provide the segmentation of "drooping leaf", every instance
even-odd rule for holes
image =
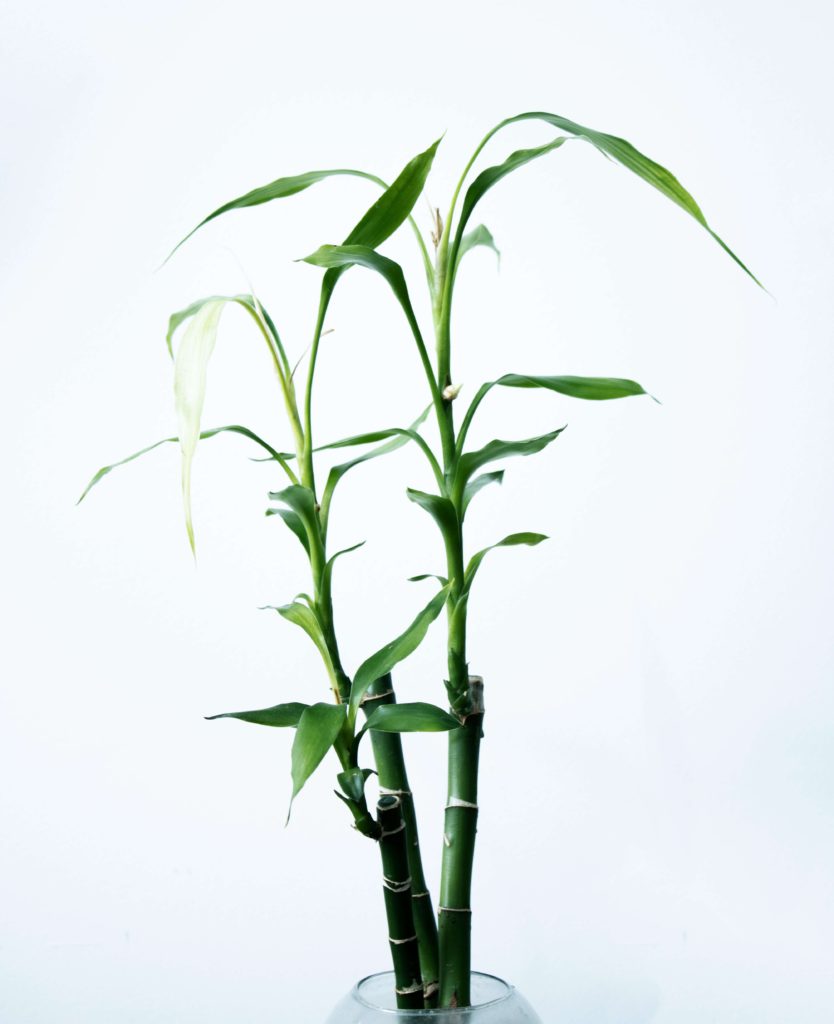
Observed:
[[[168,259],[194,234],[203,226],[225,213],[234,210],[259,205],[277,199],[291,196],[303,191],[318,182],[334,176],[350,176],[359,177],[381,185],[380,179],[368,173],[353,169],[332,169],[308,172],[298,175],[282,177],[264,186],[259,187],[221,206],[206,217],[177,244],[166,259]]]
[[[366,245],[353,243],[339,246],[335,245],[323,245],[313,253],[303,258],[303,262],[330,270],[341,270],[358,265],[376,271],[386,280],[400,304],[409,316],[413,316],[413,311],[403,271],[399,264]]]
[[[521,532],[507,536],[500,541],[476,553],[470,560],[465,571],[464,582],[464,592],[468,592],[475,576],[483,560],[488,553],[496,548],[522,545],[535,546],[548,539],[546,535],[532,532]]]
[[[567,137],[561,136],[548,143],[537,147],[515,151],[502,163],[485,169],[473,181],[466,192],[457,229],[455,248],[458,252],[463,243],[462,233],[475,207],[482,197],[496,184],[507,175],[528,163],[559,148],[567,141]]]
[[[387,674],[400,662],[413,653],[422,641],[430,625],[439,615],[447,600],[449,589],[449,584],[437,593],[402,634],[387,644],[365,661],[356,672],[351,690],[350,703],[351,718],[354,720],[362,698],[371,684],[377,679]]]
[[[345,706],[339,704],[317,703],[305,709],[298,723],[291,753],[293,789],[291,804],[335,742],[346,721]]]
[[[85,488],[76,504],[80,504],[95,485],[113,470],[142,456],[165,444],[172,443],[179,444],[179,436],[172,436],[161,440],[134,453],[119,461],[103,467],[97,471]],[[200,432],[200,439],[205,440],[225,432],[237,433],[254,441],[270,454],[270,458],[283,463],[281,455],[270,445],[249,429],[239,425],[227,425]]]
[[[448,534],[456,529],[456,515],[454,506],[449,498],[424,492],[408,487],[406,493],[409,499],[429,513],[444,534]]]
[[[290,509],[282,508],[273,509],[271,508],[266,510],[266,516],[279,516],[301,543],[308,555],[310,554],[310,544],[308,535],[304,523],[299,515]]]
[[[436,574],[427,573],[417,575],[407,578],[407,582],[421,582],[429,579],[433,579],[439,582],[442,586],[446,586],[448,583],[448,579],[444,576]]]
[[[492,483],[500,484],[503,482],[504,470],[498,470],[482,474],[469,481],[464,488],[462,503],[462,514],[464,514],[475,495],[484,487]]]
[[[191,467],[200,434],[200,423],[205,396],[207,365],[215,345],[219,320],[225,304],[223,300],[213,300],[202,305],[190,320],[176,354],[174,368],[174,388],[176,409],[179,425],[179,434],[182,457],[182,490],[187,532],[191,549],[195,552],[195,543],[191,507]]]
[[[389,431],[376,432],[377,435],[389,436],[391,440],[345,462],[331,468],[322,498],[322,517],[326,524],[335,488],[347,472],[357,466],[371,460],[390,453],[413,441],[425,451],[425,443],[418,431],[419,426],[424,422],[431,409],[431,404],[406,428],[393,428]],[[372,434],[364,434],[327,445],[320,449],[347,447],[351,441],[357,445],[367,442],[361,438],[371,438]]]
[[[460,727],[460,721],[442,709],[430,703],[415,702],[407,703],[382,705],[376,708],[369,716],[365,728],[369,730],[398,733],[409,732],[434,732],[449,731]]]
[[[500,267],[501,254],[490,231],[483,224],[478,226],[463,236],[456,254],[456,271],[459,266],[465,254],[476,247],[484,247],[493,251],[496,255],[498,264]]]
[[[232,718],[247,722],[274,727],[296,727],[303,713],[309,706],[303,703],[291,702],[257,710],[226,713],[210,716],[206,716],[206,720],[214,720],[224,718]]]
[[[491,135],[508,125],[527,120],[539,120],[588,142],[605,155],[623,166],[657,190],[693,217],[756,284],[763,287],[755,276],[710,226],[695,199],[669,170],[645,155],[624,139],[588,128],[562,116],[546,112],[526,112],[502,121],[490,134]]]
[[[513,456],[528,456],[540,452],[557,438],[565,428],[564,427],[540,436],[524,440],[515,441],[493,440],[483,447],[475,451],[468,452],[461,456],[458,466],[458,486],[464,489],[473,474],[484,465],[495,460]]]

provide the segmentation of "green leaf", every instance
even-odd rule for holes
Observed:
[[[392,234],[407,218],[422,192],[438,146],[441,140],[437,139],[428,149],[414,157],[405,167],[392,184],[367,211],[345,239],[345,246],[361,245],[375,249]]]
[[[414,315],[403,271],[399,264],[377,252],[374,248],[363,244],[348,243],[341,245],[323,245],[313,253],[303,258],[303,262],[330,270],[342,270],[357,265],[376,271],[386,280],[406,313]]]
[[[366,781],[373,772],[371,769],[362,769],[358,767],[353,767],[337,774],[337,780],[347,798],[355,803],[359,803],[363,798]]]
[[[390,453],[404,446],[410,441],[414,441],[425,451],[425,442],[416,430],[425,421],[432,407],[430,404],[407,428],[393,428],[389,430],[360,435],[324,446],[321,450],[370,443],[372,437],[381,439],[380,435],[391,437],[387,442],[346,462],[331,468],[322,498],[322,518],[326,524],[335,488],[347,472],[353,468],[368,461]]]
[[[406,492],[408,498],[431,515],[444,535],[457,530],[457,518],[454,506],[451,500],[443,496],[431,494],[414,489],[408,488]]]
[[[318,182],[334,176],[351,176],[363,178],[381,184],[380,179],[368,173],[353,169],[332,169],[307,172],[303,174],[279,178],[268,184],[255,189],[223,205],[208,215],[179,242],[167,257],[166,261],[194,234],[202,227],[214,219],[229,211],[255,206],[277,199],[291,196],[303,191]]]
[[[299,515],[295,512],[289,509],[280,508],[274,509],[266,509],[266,516],[279,516],[300,541],[308,555],[310,554],[310,544],[308,535],[304,523]]]
[[[549,433],[525,440],[514,441],[494,440],[478,450],[466,453],[460,457],[457,473],[458,486],[463,488],[477,470],[487,463],[510,456],[528,456],[540,452],[557,438],[565,428],[563,427]]]
[[[368,718],[365,729],[391,733],[416,732],[436,732],[449,731],[460,727],[460,721],[442,709],[429,703],[416,702],[409,703],[382,705],[375,709]]]
[[[457,270],[465,254],[476,247],[485,247],[493,251],[496,255],[498,264],[500,267],[501,254],[490,231],[484,225],[480,225],[462,237],[460,245],[457,250],[455,270]]]
[[[206,720],[214,720],[224,718],[232,718],[247,722],[274,727],[296,727],[304,711],[308,708],[306,704],[295,702],[281,704],[267,708],[258,710],[227,713],[210,716],[206,716]]]
[[[539,388],[553,391],[571,397],[588,400],[608,400],[648,394],[639,383],[628,379],[604,377],[566,376],[547,376],[506,374],[490,385],[517,388]]]
[[[325,703],[317,703],[305,709],[298,723],[291,754],[293,787],[291,801],[293,801],[335,742],[345,723],[345,705]]]
[[[315,495],[311,489],[299,484],[295,484],[276,492],[270,491],[268,497],[273,501],[279,501],[288,506],[296,515],[306,535],[306,543],[302,542],[309,553],[312,546],[318,543],[318,529],[316,517],[317,511]],[[296,533],[295,520],[284,518],[286,523]],[[281,514],[280,510],[275,511]]]
[[[467,483],[464,489],[462,504],[462,513],[464,515],[470,503],[477,493],[484,487],[492,483],[502,484],[504,475],[504,470],[496,470],[480,475]]]
[[[313,642],[324,660],[329,673],[333,677],[334,671],[330,654],[324,633],[316,613],[310,605],[297,600],[282,606],[263,606],[262,610],[274,610],[285,619],[295,624],[305,631]]]
[[[365,540],[347,548],[340,550],[328,559],[325,565],[321,587],[323,593],[329,594],[332,583],[332,574],[335,561],[341,556],[347,553],[350,553],[365,545]]]
[[[462,233],[476,205],[491,188],[507,175],[528,163],[555,150],[568,141],[566,137],[561,136],[546,144],[533,148],[514,151],[503,163],[485,169],[474,180],[466,192],[457,229],[455,250],[459,251],[463,246]]]
[[[400,635],[363,662],[355,674],[350,697],[350,711],[353,722],[361,701],[369,686],[377,679],[387,674],[399,663],[415,651],[425,636],[431,623],[437,618],[446,603],[450,584],[440,590],[417,616],[408,628]]]
[[[464,592],[467,593],[484,558],[489,552],[497,548],[522,545],[535,546],[548,539],[546,535],[530,532],[522,532],[509,535],[500,541],[476,553],[470,560],[465,571],[464,584]]]
[[[693,197],[670,171],[645,155],[624,139],[588,128],[561,116],[546,112],[526,112],[507,119],[499,124],[490,135],[508,125],[527,120],[539,120],[588,142],[604,155],[620,164],[657,190],[693,217],[756,284],[762,287],[761,283],[739,258],[711,228],[699,206]]]
[[[438,581],[442,586],[446,586],[449,582],[447,578],[444,576],[436,574],[426,573],[428,574],[420,574],[407,578],[407,582],[419,582],[431,579]]]
[[[76,504],[80,504],[93,487],[102,479],[115,469],[132,461],[150,452],[164,444],[173,443],[179,443],[179,436],[165,438],[130,455],[123,459],[98,470],[87,485]],[[254,441],[269,453],[272,459],[281,460],[280,454],[266,442],[249,429],[239,425],[228,425],[200,432],[200,440],[208,439],[224,432],[233,432],[244,436]]]

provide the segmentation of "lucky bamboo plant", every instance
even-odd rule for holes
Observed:
[[[584,400],[606,400],[647,394],[639,384],[629,379],[509,373],[479,386],[458,422],[454,407],[461,391],[452,369],[452,313],[456,278],[462,259],[476,246],[497,247],[485,225],[472,226],[473,214],[484,195],[505,176],[575,140],[587,143],[646,182],[691,215],[755,282],[752,274],[710,227],[696,202],[671,173],[623,140],[550,113],[528,112],[504,120],[486,134],[463,170],[444,217],[436,209],[428,242],[411,215],[434,161],[440,140],[412,159],[390,185],[366,171],[341,168],[282,177],[217,208],[190,233],[228,212],[292,196],[329,177],[351,175],[370,180],[382,192],[341,244],[324,244],[304,261],[324,270],[305,373],[294,367],[271,316],[255,295],[214,296],[196,301],[170,318],[166,341],[172,356],[178,434],[100,470],[82,495],[114,468],[166,442],[178,442],[182,455],[182,484],[188,540],[194,548],[190,492],[192,460],[198,441],[226,431],[241,434],[260,447],[284,478],[284,487],[271,493],[268,514],[279,518],[304,548],[310,567],[310,590],[274,610],[305,631],[321,655],[332,698],[326,701],[281,703],[265,709],[212,716],[295,730],[291,753],[292,801],[332,748],[339,759],[338,795],[358,831],[379,846],[397,1003],[402,1008],[462,1007],[470,1004],[471,887],[478,807],[478,765],[484,713],[484,680],[470,673],[467,629],[469,597],[483,559],[494,547],[537,544],[546,538],[538,533],[514,533],[467,557],[465,518],[469,505],[484,487],[502,480],[504,469],[486,468],[507,458],[539,453],[561,434],[563,427],[533,438],[494,441],[475,449],[467,444],[470,426],[492,388],[538,389]],[[408,489],[407,496],[430,515],[439,531],[446,564],[445,575],[436,577],[440,588],[407,628],[349,674],[342,663],[331,588],[335,560],[352,549],[330,553],[328,538],[334,492],[347,471],[412,442],[426,459],[435,490]],[[347,270],[355,265],[382,275],[402,310],[425,379],[429,406],[413,423],[315,445],[313,406],[315,374],[331,298]],[[200,431],[208,365],[222,312],[230,302],[244,308],[264,341],[278,384],[293,446],[285,452],[239,424]],[[448,731],[448,794],[445,806],[439,900],[436,912],[425,882],[414,806],[399,733],[415,731]],[[397,704],[391,672],[416,649],[444,607],[446,611],[447,680],[426,702]],[[431,302],[431,335],[417,320],[403,268],[378,250],[407,221],[416,242]],[[542,122],[559,133],[545,144],[518,151],[472,176],[473,167],[487,144],[507,126],[526,121]],[[316,475],[320,453],[365,446],[365,452],[330,468],[323,487]],[[366,796],[367,780],[375,772],[379,797],[373,811]],[[436,423],[438,443],[433,444],[420,430],[430,413]],[[374,767],[361,740],[368,734]]]

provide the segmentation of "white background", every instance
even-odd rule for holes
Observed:
[[[72,505],[93,470],[174,431],[165,318],[200,295],[247,290],[249,277],[298,356],[310,339],[319,271],[291,260],[343,237],[376,195],[371,185],[346,178],[217,222],[155,274],[169,247],[215,205],[278,176],[328,166],[360,166],[387,177],[446,130],[426,197],[444,208],[465,158],[492,123],[525,109],[547,109],[626,137],[674,171],[776,298],[761,293],[683,212],[589,147],[574,143],[508,178],[480,208],[504,253],[500,274],[489,252],[474,253],[459,280],[455,372],[468,393],[503,371],[633,376],[660,399],[586,404],[532,392],[495,394],[484,407],[476,439],[524,436],[571,424],[546,454],[508,464],[505,485],[483,493],[470,518],[472,548],[519,529],[550,533],[548,545],[493,554],[472,604],[471,667],[486,677],[488,703],[475,900],[475,964],[517,982],[549,1024],[821,1024],[834,1018],[830,964],[834,930],[834,696],[832,692],[832,242],[831,13],[822,2],[581,3],[337,4],[51,3],[2,5],[2,374],[4,572],[0,893],[0,1019],[6,1024],[318,1021],[359,975],[387,966],[376,851],[352,832],[332,793],[334,761],[311,781],[285,831],[290,734],[201,718],[205,713],[327,697],[323,674],[303,634],[257,605],[284,602],[307,583],[299,546],[262,510],[278,478],[240,438],[222,437],[201,447],[195,466],[196,570],[185,543],[173,445],[111,475],[79,509]],[[337,615],[349,670],[400,630],[431,592],[404,577],[443,568],[431,522],[404,498],[404,486],[430,484],[416,454],[406,451],[348,477],[334,508],[334,544],[370,541],[337,570]],[[418,361],[391,297],[370,273],[351,272],[331,310],[315,408],[320,440],[408,422],[425,403]],[[243,314],[227,312],[211,373],[205,425],[240,421],[288,445],[268,361]],[[445,740],[424,735],[408,743],[432,888],[437,890]],[[442,629],[398,673],[401,698],[442,701]],[[496,161],[551,134],[532,125],[504,133],[489,151]],[[415,296],[422,288],[411,239],[403,232],[384,251],[406,263]]]

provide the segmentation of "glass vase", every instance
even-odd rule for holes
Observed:
[[[368,976],[359,982],[339,1003],[328,1018],[326,1024],[542,1024],[541,1019],[517,990],[499,978],[473,971],[471,986],[472,1005],[466,1008],[421,1010],[402,1010],[396,1008],[393,971]]]

